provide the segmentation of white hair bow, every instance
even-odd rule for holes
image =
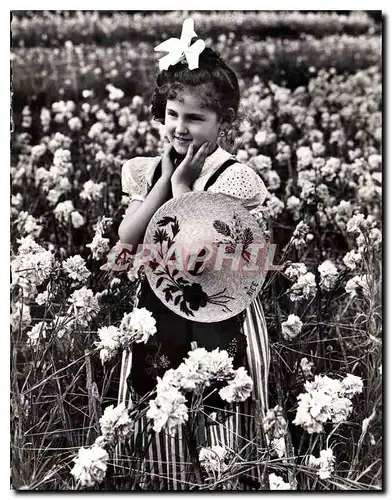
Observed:
[[[205,49],[205,42],[202,40],[198,40],[190,46],[191,38],[197,36],[194,30],[194,22],[192,18],[188,18],[184,20],[180,39],[176,38],[171,38],[163,42],[154,48],[155,51],[166,51],[168,54],[159,59],[159,66],[160,70],[166,69],[167,70],[169,66],[174,65],[185,58],[188,64],[190,70],[198,68],[200,53]]]

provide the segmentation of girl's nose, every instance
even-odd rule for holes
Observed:
[[[181,134],[185,134],[188,132],[186,124],[184,121],[179,119],[177,122],[176,127],[176,133]]]

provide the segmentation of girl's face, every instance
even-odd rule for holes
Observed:
[[[199,98],[188,91],[181,92],[181,101],[177,100],[167,100],[165,115],[165,132],[178,154],[185,155],[191,143],[193,143],[195,152],[205,141],[211,141],[214,147],[218,137],[220,121],[218,119],[217,112],[200,106]]]

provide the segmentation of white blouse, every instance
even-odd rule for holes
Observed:
[[[264,183],[258,174],[250,167],[237,161],[226,169],[207,190],[209,192],[222,193],[237,199],[249,210],[254,208],[263,203],[267,195],[267,190]],[[155,170],[161,160],[161,156],[154,157],[136,157],[129,160],[122,166],[122,190],[130,195],[130,201],[134,200],[143,201],[147,195],[151,186]],[[198,178],[193,185],[192,191],[203,191],[208,180],[224,162],[231,158],[235,160],[235,157],[223,149],[218,147],[213,153],[206,158],[200,174]]]

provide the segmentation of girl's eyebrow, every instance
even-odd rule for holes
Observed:
[[[200,114],[195,112],[191,113],[185,113],[185,116],[194,116],[204,118],[205,116],[204,114]],[[177,113],[177,111],[172,109],[168,107],[167,106],[167,111],[168,111],[172,112]]]

